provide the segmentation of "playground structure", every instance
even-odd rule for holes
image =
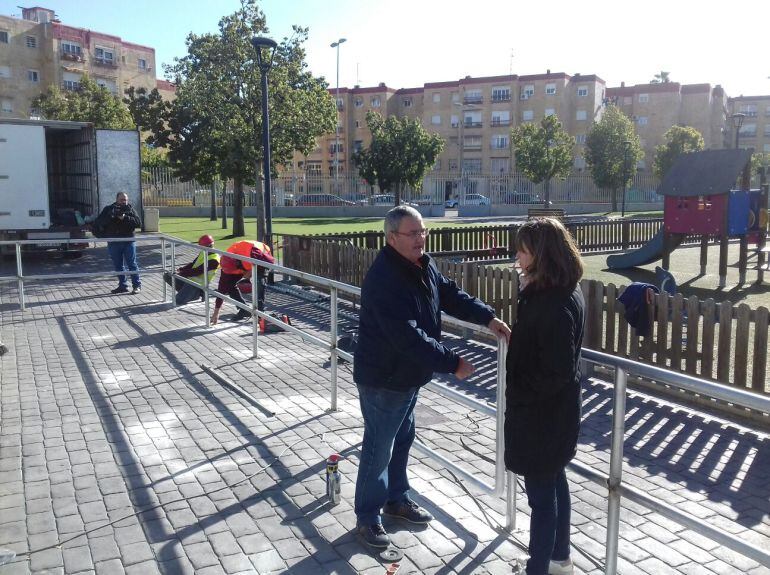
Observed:
[[[719,288],[726,286],[728,242],[730,238],[738,238],[740,243],[739,258],[739,284],[745,284],[748,261],[748,245],[757,245],[757,260],[758,282],[762,282],[766,252],[768,189],[763,172],[759,190],[749,189],[752,150],[731,149],[727,150],[709,150],[682,155],[667,173],[658,190],[659,194],[664,196],[664,224],[657,235],[641,248],[626,253],[607,256],[608,269],[622,269],[649,264],[661,258],[664,270],[669,268],[671,252],[688,236],[700,235],[700,272],[703,276],[706,271],[709,238],[717,236],[719,240]]]

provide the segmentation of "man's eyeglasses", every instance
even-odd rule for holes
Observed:
[[[410,232],[407,233],[395,231],[393,233],[406,236],[412,239],[416,239],[419,237],[426,238],[429,232],[428,229],[423,228],[423,229]]]

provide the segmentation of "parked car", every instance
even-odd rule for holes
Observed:
[[[458,200],[454,198],[446,200],[445,205],[446,208],[457,208],[458,206]]]
[[[424,195],[417,199],[416,201],[417,205],[432,205],[435,203],[439,203],[441,202],[437,202],[434,198],[433,195],[427,194],[429,195]]]
[[[395,198],[394,194],[378,194],[370,197],[365,200],[358,202],[362,205],[381,206],[395,206]],[[408,202],[402,200],[402,205],[406,205],[416,207],[416,204]]]
[[[536,204],[541,203],[542,200],[538,194],[527,192],[519,192],[514,190],[503,195],[502,198],[505,203],[510,204]]]
[[[336,195],[323,193],[317,194],[306,194],[298,198],[296,202],[296,206],[351,206],[355,205],[354,202],[348,201]]]
[[[465,197],[463,201],[463,205],[470,205],[487,206],[491,203],[489,198],[481,194],[470,193],[465,195]]]

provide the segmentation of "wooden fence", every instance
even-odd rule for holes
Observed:
[[[657,295],[651,310],[652,333],[647,337],[641,337],[625,322],[623,305],[616,299],[625,287],[583,279],[581,286],[586,299],[587,311],[585,347],[658,366],[759,393],[770,394],[770,380],[767,373],[768,353],[768,310],[763,307],[752,309],[745,304],[736,306],[730,302],[716,303],[711,299],[703,301],[694,296],[685,300],[680,293],[673,297],[666,294]],[[378,252],[375,248],[360,248],[348,243],[314,240],[294,236],[286,239],[284,246],[284,263],[290,267],[360,287],[366,273]],[[455,281],[466,291],[491,305],[502,320],[510,324],[515,320],[518,292],[518,277],[514,269],[483,265],[473,262],[455,262],[438,259],[437,264],[442,273]]]

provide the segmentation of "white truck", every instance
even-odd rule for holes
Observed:
[[[0,119],[0,240],[32,239],[46,240],[45,244],[29,245],[24,249],[61,250],[65,255],[78,256],[87,244],[66,244],[55,240],[87,238],[88,222],[95,218],[103,207],[114,202],[117,192],[125,192],[138,213],[142,215],[140,142],[138,131],[95,129],[91,123],[61,121]],[[13,246],[0,246],[2,253],[13,252]]]

